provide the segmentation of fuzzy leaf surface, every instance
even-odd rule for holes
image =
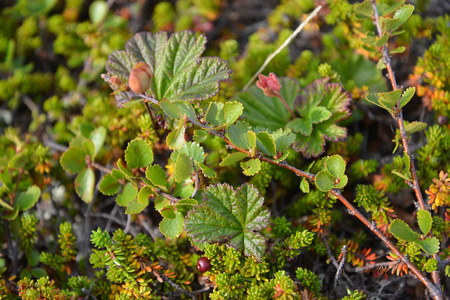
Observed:
[[[263,205],[263,199],[259,194],[256,188],[246,183],[236,190],[226,184],[218,184],[220,185],[209,186],[203,193],[204,199],[204,203],[193,208],[188,214],[185,220],[185,229],[188,235],[192,237],[195,242],[205,242],[213,243],[228,238],[227,243],[238,250],[243,251],[246,256],[253,256],[260,260],[265,250],[265,240],[259,232],[268,225],[269,217],[269,212]]]
[[[337,122],[350,116],[350,112],[348,106],[351,100],[351,96],[348,92],[344,90],[340,84],[330,83],[323,78],[312,83],[297,96],[294,105],[294,109],[300,117],[287,124],[287,127],[298,135],[294,144],[294,148],[297,152],[301,152],[305,157],[316,157],[324,152],[325,140],[336,141],[343,139],[347,136],[347,129],[338,125]]]
[[[106,66],[108,76],[117,76],[126,83],[131,70],[137,62],[144,61],[149,65],[153,73],[151,92],[157,100],[167,99],[171,101],[178,100],[200,100],[210,98],[218,92],[220,81],[227,80],[231,71],[227,62],[216,57],[200,57],[205,48],[206,40],[204,34],[197,37],[193,31],[181,31],[173,34],[169,37],[166,32],[159,32],[155,34],[147,32],[136,33],[125,45],[125,50],[114,51],[108,58]],[[132,93],[119,91],[116,95],[116,102],[120,105],[131,100]]]

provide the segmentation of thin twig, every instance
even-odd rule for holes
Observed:
[[[268,56],[263,64],[260,68],[253,76],[248,83],[244,86],[243,91],[247,90],[252,83],[253,83],[257,76],[261,73],[274,57],[282,51],[297,35],[301,32],[304,27],[310,20],[316,16],[322,7],[322,6],[319,5],[307,18],[306,20],[299,25],[296,29],[284,42],[276,51],[272,53]]]
[[[339,258],[340,260],[336,273],[334,283],[334,288],[336,291],[337,285],[339,283],[339,279],[342,273],[346,258],[347,254],[347,247],[348,246],[344,245],[341,250],[341,254]]]
[[[159,274],[159,275],[163,280],[167,282],[178,291],[189,296],[193,299],[195,300],[196,299],[196,295],[194,293],[187,290],[183,288],[179,285],[170,279],[165,275],[163,274]]]

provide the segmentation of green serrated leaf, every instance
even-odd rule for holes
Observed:
[[[235,152],[233,153],[229,153],[225,158],[220,164],[220,166],[227,166],[232,165],[240,161],[246,157],[248,157],[249,156],[245,153],[241,152]]]
[[[402,6],[398,9],[396,11],[394,14],[393,18],[385,17],[381,17],[379,18],[380,24],[381,29],[382,27],[383,32],[389,32],[394,31],[396,30],[406,22],[412,14],[414,10],[414,6],[408,4]]]
[[[313,128],[313,124],[310,120],[301,118],[296,118],[288,123],[286,126],[287,129],[290,129],[295,132],[299,132],[301,134],[305,136],[307,136],[311,134]]]
[[[215,171],[207,166],[201,163],[198,163],[198,166],[201,170],[204,176],[211,179],[216,177],[217,175]]]
[[[176,129],[169,133],[166,139],[167,146],[172,150],[176,150],[181,148],[184,144],[186,141],[184,136],[185,132],[185,126],[184,117],[180,118],[180,119]]]
[[[256,134],[257,140],[257,146],[259,150],[267,155],[271,155],[273,156],[277,154],[275,141],[274,140],[272,136],[266,131],[262,132],[260,132]]]
[[[395,170],[393,170],[392,173],[405,180],[406,181],[412,181],[412,178],[410,178],[399,172]]]
[[[381,47],[386,44],[389,38],[389,34],[388,33],[384,33],[380,38],[377,38],[377,40],[375,44],[374,45],[374,46],[379,47]]]
[[[398,25],[400,21],[398,18],[384,17],[380,17],[379,20],[380,26],[383,32],[388,32],[396,30],[398,28],[397,23]]]
[[[148,203],[142,203],[135,198],[135,199],[132,200],[127,204],[125,212],[127,214],[137,214],[143,211],[148,205]]]
[[[393,236],[400,240],[411,242],[415,242],[419,241],[418,233],[414,232],[404,221],[399,219],[394,219],[396,220],[393,220],[390,226],[390,231]]]
[[[347,185],[348,181],[348,176],[346,175],[344,175],[339,178],[335,179],[335,186],[334,188],[340,189],[345,187]]]
[[[259,159],[255,158],[254,158],[240,164],[243,170],[243,173],[247,176],[252,176],[259,172],[261,168],[261,163]]]
[[[419,209],[417,213],[418,224],[423,234],[426,235],[430,232],[432,225],[432,217],[429,211],[421,209]]]
[[[381,16],[384,16],[392,13],[398,9],[399,7],[403,5],[405,1],[403,0],[398,0],[391,4],[389,3],[377,3],[378,8],[380,17]]]
[[[175,186],[173,188],[173,196],[176,197],[183,199],[189,198],[191,197],[195,190],[195,189],[192,178],[182,182],[175,182]]]
[[[404,91],[400,100],[400,108],[402,108],[411,100],[415,93],[415,87],[410,87]]]
[[[316,124],[327,120],[331,117],[331,113],[329,110],[322,106],[316,106],[310,109],[309,115],[311,122],[311,123]]]
[[[152,148],[148,143],[141,139],[135,139],[129,142],[127,147],[125,151],[125,160],[129,168],[143,168],[151,164],[154,158]]]
[[[343,158],[339,155],[333,155],[326,160],[325,164],[326,168],[331,175],[337,178],[339,178],[343,176],[345,171],[346,165],[346,164]]]
[[[305,177],[304,176],[300,183],[300,189],[301,189],[304,194],[305,192],[305,194],[310,192],[310,190],[309,183]]]
[[[173,219],[164,218],[161,222],[159,226],[161,233],[168,238],[172,239],[177,237],[180,236],[183,231],[184,221],[184,220],[183,216],[181,212],[177,211],[176,213],[176,217]]]
[[[405,23],[410,17],[412,14],[414,10],[414,6],[409,4],[401,6],[398,10],[396,10],[394,14],[394,18],[398,18],[399,19],[399,23],[397,24],[397,28],[392,29],[394,30],[396,29]]]
[[[251,149],[253,145],[252,144],[249,138],[249,134],[248,133],[251,129],[250,125],[246,122],[238,121],[235,125],[231,125],[228,129],[227,134],[230,141],[236,146],[243,149]]]
[[[439,240],[435,237],[431,238],[429,238],[422,240],[420,240],[416,241],[416,244],[418,244],[424,252],[425,252],[430,255],[434,255],[437,254],[440,248],[440,244]]]
[[[405,129],[408,135],[409,135],[422,130],[426,128],[427,126],[427,124],[426,123],[414,121],[414,122],[409,123],[406,127],[405,125]]]
[[[224,122],[223,117],[224,119],[224,104],[220,102],[210,102],[210,103],[205,116],[205,120],[215,127],[223,124]]]
[[[67,151],[63,153],[60,159],[61,166],[67,171],[73,174],[79,173],[86,165],[86,155],[85,151],[81,148],[77,147],[70,147]]]
[[[226,102],[223,109],[223,113],[224,117],[223,116],[224,125],[231,125],[242,115],[244,107],[243,106],[240,102],[234,101],[228,102]]]
[[[185,221],[185,229],[188,235],[196,242],[207,242],[211,243],[221,241],[225,238],[229,238],[226,243],[249,256],[254,256],[259,262],[264,252],[266,247],[264,239],[259,232],[267,226],[269,222],[269,212],[263,205],[264,200],[253,186],[246,184],[235,190],[229,185],[224,184],[220,185],[209,186],[203,193],[204,197],[204,203],[193,208],[188,214]]]
[[[164,170],[158,165],[153,165],[146,168],[146,178],[148,178],[152,183],[154,185],[159,188],[165,190],[163,191],[167,191],[168,187],[168,184],[166,174]]]
[[[396,105],[400,98],[402,93],[402,90],[399,89],[394,91],[383,93],[378,93],[379,98],[379,102],[383,104],[387,107],[392,109]]]
[[[95,184],[95,175],[93,169],[89,167],[87,167],[81,171],[77,176],[74,183],[75,187],[75,191],[76,191],[78,195],[84,202],[89,203],[92,201],[93,197],[94,190]]]
[[[167,199],[161,196],[156,196],[154,202],[155,208],[157,211],[161,211],[162,210],[166,207],[172,205],[171,203],[172,202]]]
[[[367,44],[362,43],[360,46],[365,50],[371,53],[377,53],[379,52],[377,48],[374,47]]]
[[[209,133],[205,130],[195,130],[194,133],[193,140],[199,143],[201,143],[208,137]]]
[[[271,134],[275,142],[276,146],[276,151],[281,153],[282,152],[283,152],[294,142],[296,137],[295,134],[291,133],[289,129],[286,129],[284,132],[281,128]]]
[[[403,53],[406,49],[406,47],[404,46],[400,46],[396,48],[389,51],[391,55],[392,54],[398,54]]]
[[[327,170],[323,170],[319,172],[318,172],[315,178],[315,183],[318,188],[323,192],[328,192],[332,190],[335,186],[335,179]]]
[[[130,182],[128,182],[123,188],[122,192],[117,196],[116,201],[118,205],[125,207],[133,200],[135,199],[138,193],[138,189]]]
[[[93,160],[98,154],[103,146],[106,136],[106,130],[102,125],[91,132],[90,135],[89,139],[92,141],[95,147],[94,153],[92,157]]]
[[[38,200],[40,195],[40,191],[39,187],[35,186],[31,186],[24,192],[20,192],[18,193],[14,204],[22,211],[27,210],[34,206],[37,201]]]
[[[373,13],[372,4],[371,6],[370,0],[366,0],[361,3],[355,4],[354,9],[356,13],[365,17],[372,17]]]
[[[174,165],[174,170],[173,172],[174,176],[174,180],[177,182],[182,182],[190,178],[193,171],[192,165],[192,161],[190,157],[183,153],[179,153],[179,154],[176,161]]]
[[[248,137],[250,145],[250,148],[249,148],[252,152],[253,154],[256,149],[256,133],[252,131],[248,131]]]
[[[118,180],[114,175],[110,174],[106,174],[102,179],[99,185],[99,191],[105,195],[109,196],[117,194],[121,185],[120,184]]]
[[[195,161],[201,163],[203,163],[205,159],[205,153],[203,147],[201,146],[197,143],[191,142],[186,142],[181,149],[177,150],[177,152],[186,154],[187,156],[191,158]]]

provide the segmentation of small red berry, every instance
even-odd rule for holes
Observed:
[[[153,73],[149,65],[142,61],[137,63],[131,71],[129,77],[128,85],[132,91],[139,94],[143,93],[149,89],[151,85],[152,81]]]
[[[201,272],[203,273],[206,272],[210,269],[211,265],[209,259],[205,257],[202,257],[198,259],[197,264],[197,269]]]

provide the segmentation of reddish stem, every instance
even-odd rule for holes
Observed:
[[[291,116],[295,119],[296,117],[295,115],[285,100],[280,93],[277,93],[277,96],[288,110]]]

